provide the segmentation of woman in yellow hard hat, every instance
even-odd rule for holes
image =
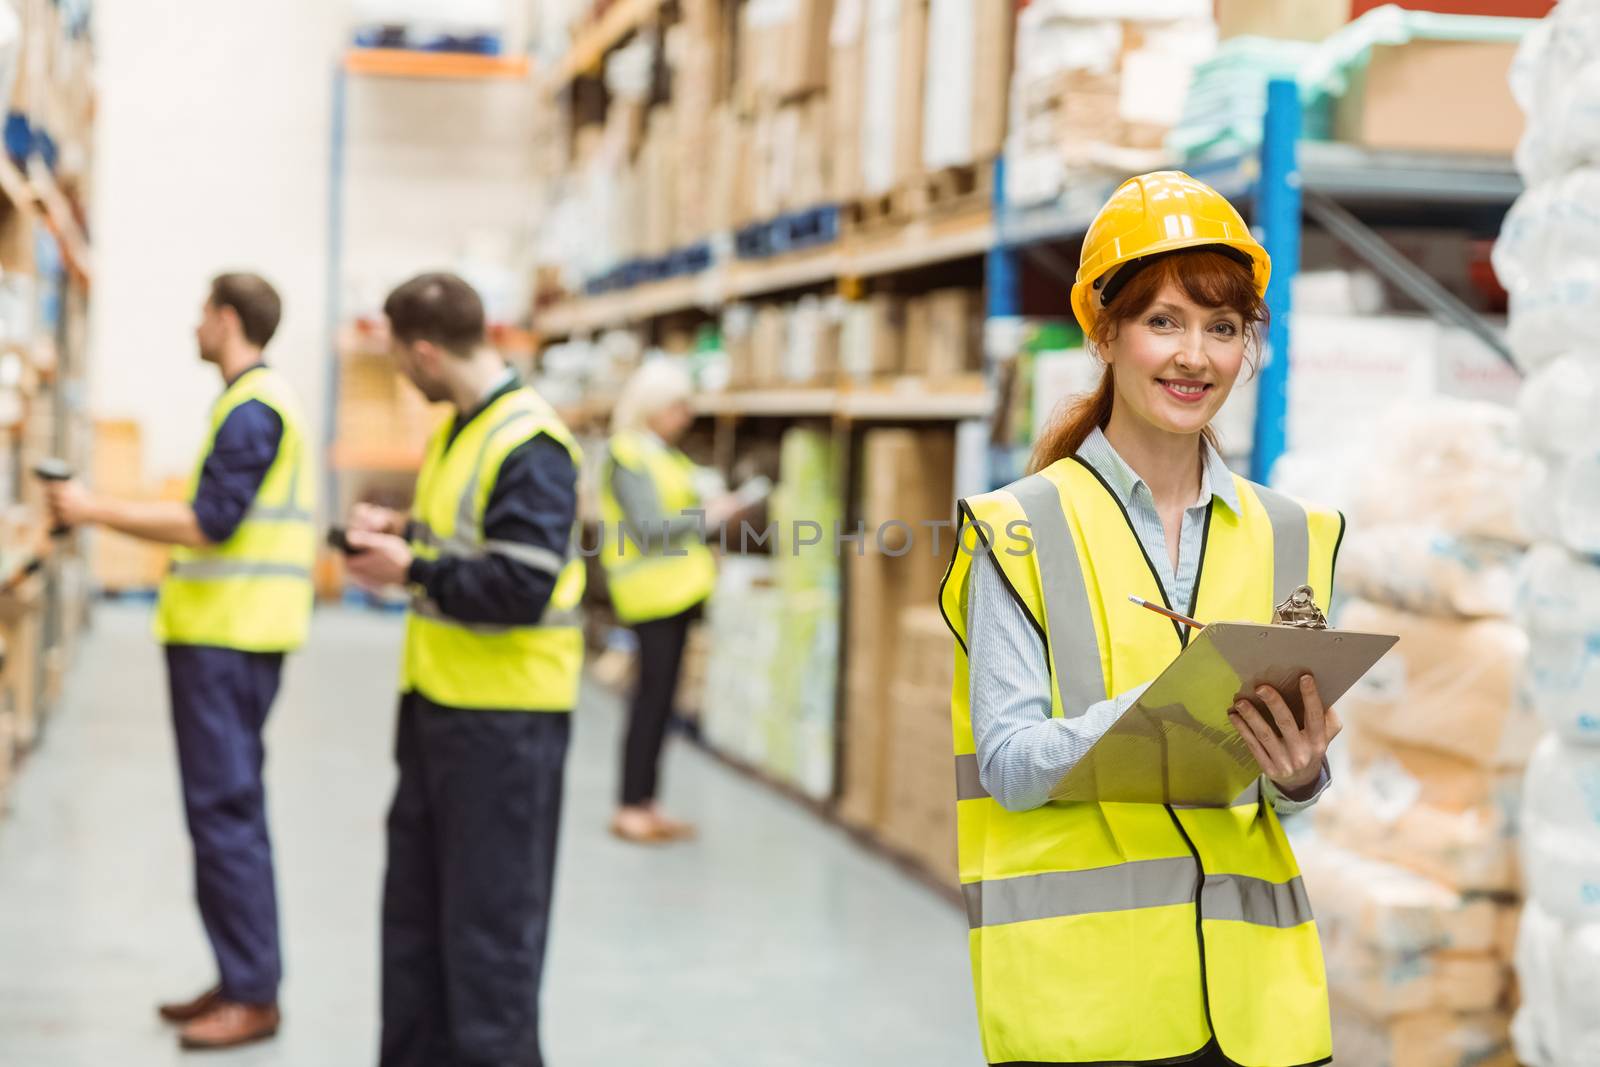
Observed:
[[[1303,583],[1327,595],[1344,520],[1337,512],[1305,505],[1230,473],[1210,425],[1260,341],[1270,261],[1235,209],[1210,187],[1176,171],[1133,178],[1118,189],[1088,229],[1071,303],[1104,370],[1096,390],[1067,404],[1036,445],[1030,475],[998,491],[961,501],[964,533],[941,592],[941,604],[957,640],[953,699],[960,862],[982,1039],[989,1063],[1189,1063],[1279,1067],[1330,1062],[1331,1040],[1323,961],[1306,894],[1277,815],[1312,803],[1329,780],[1323,755],[1341,724],[1308,675],[1299,684],[1307,725],[1298,728],[1282,693],[1267,689],[1229,714],[1263,772],[1252,788],[1228,804],[1207,808],[1154,804],[1049,802],[1051,789],[1184,647],[1184,627],[1130,602],[1130,593],[1199,619],[1270,620],[1274,607]]]

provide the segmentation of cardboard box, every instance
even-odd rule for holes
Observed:
[[[946,381],[981,369],[982,355],[982,336],[984,317],[981,291],[955,288],[934,291],[926,297],[927,337],[928,346],[922,370],[928,380],[934,382]]]
[[[777,91],[786,98],[802,95],[826,88],[829,69],[829,40],[835,0],[788,0],[789,17],[780,36],[780,62],[777,74]]]
[[[1015,26],[1015,6],[1012,0],[973,0],[976,6],[975,75],[973,81],[971,143],[971,156],[974,161],[988,160],[999,154],[1006,138]]]
[[[1545,18],[1556,6],[1555,0],[1349,0],[1352,19],[1377,7],[1392,3],[1402,8],[1449,14],[1483,16],[1513,17],[1535,19]]]
[[[871,430],[864,435],[858,513],[868,532],[863,551],[845,554],[847,592],[845,644],[847,678],[845,720],[845,761],[841,816],[856,826],[876,827],[884,820],[888,798],[888,765],[901,759],[896,733],[886,723],[893,702],[891,688],[895,678],[917,680],[935,694],[942,710],[939,729],[946,772],[950,761],[948,706],[951,671],[948,637],[940,641],[929,623],[927,610],[936,603],[938,583],[954,537],[946,530],[940,552],[933,547],[932,533],[922,522],[950,517],[955,436],[947,430]],[[881,550],[876,532],[892,519],[909,527],[910,543],[905,544],[903,529],[886,530],[884,543],[896,556]],[[930,671],[928,664],[940,658],[933,648],[943,644],[943,666]]]
[[[930,307],[928,297],[921,295],[907,297],[905,304],[905,329],[901,371],[908,376],[924,377],[927,371],[930,342]]]
[[[847,305],[841,343],[841,370],[858,380],[899,374],[903,366],[906,324],[906,307],[904,298],[895,294],[877,293],[865,300]]]
[[[862,135],[861,130],[864,81],[864,32],[865,0],[837,0],[830,32],[829,78],[827,111],[830,146],[829,188],[832,199],[846,203],[862,195]]]
[[[928,0],[900,0],[898,43],[897,89],[895,98],[896,114],[894,122],[894,180],[897,185],[915,178],[924,172],[922,146],[928,15]]]
[[[887,846],[908,856],[949,886],[958,882],[956,854],[956,807],[953,757],[951,753],[947,695],[902,677],[893,682],[889,706],[889,755],[886,792],[888,805],[882,825],[882,839]]]
[[[1216,13],[1219,37],[1223,39],[1247,35],[1313,41],[1320,41],[1352,19],[1351,0],[1217,0]]]
[[[769,304],[761,307],[756,313],[750,345],[750,373],[749,384],[760,387],[778,384],[781,380],[784,352],[787,345],[787,315],[781,305]]]
[[[0,625],[0,639],[4,642],[5,658],[0,674],[0,686],[4,687],[11,706],[15,750],[19,753],[29,751],[37,738],[43,710],[41,686],[44,680],[41,601],[43,584],[37,578],[27,581],[12,597],[14,611]]]
[[[1512,155],[1523,132],[1526,119],[1511,94],[1507,76],[1518,46],[1512,42],[1416,41],[1399,46],[1375,46],[1365,67],[1355,75],[1336,109],[1334,126],[1336,138],[1375,148]]]

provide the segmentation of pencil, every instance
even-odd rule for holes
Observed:
[[[1204,624],[1193,619],[1151,602],[1135,595],[1129,595],[1129,600],[1136,604],[1194,629],[1203,628]]]

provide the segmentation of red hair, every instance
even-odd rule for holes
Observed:
[[[1215,249],[1197,248],[1162,255],[1140,270],[1122,286],[1098,318],[1088,339],[1093,348],[1102,348],[1115,339],[1122,325],[1141,316],[1169,284],[1176,287],[1189,299],[1204,308],[1229,308],[1242,316],[1246,338],[1254,343],[1269,316],[1264,301],[1256,292],[1251,268]],[[1076,453],[1096,426],[1104,430],[1111,418],[1115,393],[1112,368],[1107,365],[1094,391],[1065,399],[1035,443],[1028,470],[1032,474]],[[1208,426],[1203,432],[1214,447],[1218,444],[1213,430]]]

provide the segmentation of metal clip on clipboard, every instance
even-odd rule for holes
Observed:
[[[1297,681],[1305,673],[1313,675],[1324,704],[1332,706],[1398,642],[1398,636],[1329,629],[1304,586],[1280,606],[1273,624],[1218,622],[1200,627],[1183,651],[1056,786],[1051,800],[1150,803],[1202,806],[1224,805],[1245,793],[1260,775],[1260,768],[1228,720],[1228,711],[1238,699],[1249,699],[1265,712],[1254,690],[1263,683],[1279,689],[1299,725],[1305,725]]]

